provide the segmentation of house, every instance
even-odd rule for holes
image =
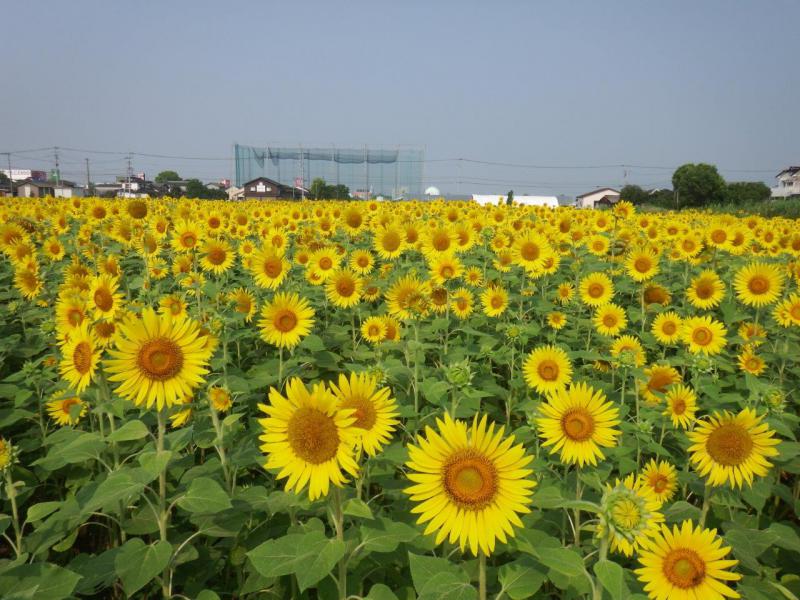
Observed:
[[[800,196],[800,166],[792,166],[783,170],[777,174],[778,186],[771,188],[771,196],[774,198],[784,198],[794,196]]]
[[[121,184],[116,182],[109,183],[93,183],[94,192],[97,196],[104,197],[115,197],[121,189]]]
[[[127,198],[148,198],[152,196],[160,196],[160,189],[154,183],[139,176],[144,174],[130,177],[126,176],[117,176],[117,182],[120,186],[116,193],[116,197]]]
[[[285,198],[298,198],[309,193],[304,188],[288,186],[280,183],[274,180],[264,177],[259,177],[243,184],[243,198],[246,200],[254,199],[259,200]]]
[[[517,205],[536,206],[546,206],[554,208],[558,207],[559,203],[556,196],[517,195],[516,195],[513,195],[513,203]],[[472,199],[479,204],[484,205],[488,205],[507,204],[507,194],[491,194],[487,195],[479,194],[472,194]]]
[[[602,188],[577,196],[575,202],[575,207],[580,208],[599,208],[612,206],[620,200],[620,191],[607,187]]]
[[[52,181],[38,181],[30,179],[26,179],[16,184],[16,195],[19,197],[44,197],[48,196],[62,198],[70,198],[84,195],[84,191],[81,187],[77,187],[73,182],[62,180],[58,182]]]

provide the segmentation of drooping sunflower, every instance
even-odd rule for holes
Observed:
[[[508,292],[502,286],[489,286],[481,295],[481,299],[484,315],[491,317],[497,317],[504,313],[508,306],[509,300]]]
[[[233,264],[235,256],[235,252],[229,243],[223,238],[210,238],[204,244],[200,261],[200,265],[205,271],[209,271],[215,275],[220,275],[229,269]]]
[[[259,438],[262,442],[260,448],[267,456],[264,468],[278,471],[276,477],[286,480],[285,490],[300,493],[307,487],[311,501],[328,494],[331,482],[339,488],[347,481],[346,472],[355,477],[359,471],[354,456],[354,447],[360,432],[352,425],[356,420],[351,409],[341,409],[336,398],[323,383],[315,384],[310,391],[299,378],[293,378],[286,383],[286,397],[273,387],[269,390],[269,404],[258,404],[259,409],[268,416],[258,420],[264,432]]]
[[[735,415],[727,411],[714,413],[699,422],[687,435],[692,443],[688,450],[690,454],[690,462],[701,477],[705,477],[710,486],[719,486],[728,483],[732,487],[751,486],[754,478],[767,475],[771,465],[768,459],[778,455],[778,451],[775,447],[780,441],[766,423],[763,423],[764,415],[758,416],[754,409],[747,408]]]
[[[757,355],[753,348],[748,346],[746,346],[738,357],[738,365],[741,371],[757,376],[761,375],[766,370],[766,364],[763,358]]]
[[[371,316],[364,320],[361,325],[361,331],[362,337],[371,343],[376,344],[381,342],[384,340],[386,333],[386,325],[383,319],[377,316]]]
[[[69,425],[74,425],[78,423],[81,417],[85,416],[87,409],[87,405],[79,397],[74,394],[68,393],[62,392],[54,394],[53,399],[47,402],[47,410],[49,415],[57,424],[62,426]]]
[[[348,269],[340,269],[331,274],[327,280],[325,286],[325,291],[327,299],[335,306],[342,308],[347,308],[355,305],[359,303],[363,286],[363,280],[354,272]]]
[[[677,470],[675,466],[666,461],[658,461],[651,459],[643,469],[638,477],[641,484],[649,489],[661,505],[667,502],[673,497],[678,487],[677,476]]]
[[[768,305],[777,300],[783,288],[785,276],[782,270],[775,264],[760,263],[755,262],[738,270],[734,278],[734,286],[739,300],[746,305],[757,307]]]
[[[438,545],[448,539],[450,543],[458,543],[462,551],[468,546],[474,556],[481,550],[485,555],[491,555],[498,539],[502,544],[515,535],[514,527],[523,527],[518,515],[530,512],[528,506],[535,483],[530,477],[533,470],[526,468],[533,458],[526,455],[522,444],[515,444],[514,435],[504,437],[504,428],[489,424],[485,415],[479,419],[477,414],[470,427],[465,422],[452,420],[449,414],[445,413],[444,419],[437,419],[438,432],[429,427],[425,428],[425,437],[417,436],[417,444],[409,444],[408,479],[415,484],[404,490],[416,504],[411,512],[419,515],[418,524],[427,523],[425,535],[436,533],[435,541]]]
[[[663,514],[659,511],[661,504],[649,488],[631,474],[621,481],[617,479],[614,485],[607,484],[601,500],[596,533],[598,538],[608,540],[611,551],[618,551],[629,557],[640,548],[645,540],[657,534],[660,525],[664,520]]]
[[[682,326],[682,332],[681,336],[684,343],[688,345],[689,351],[693,354],[702,353],[706,355],[714,355],[720,353],[726,345],[726,337],[727,330],[724,325],[708,316],[703,317],[692,317],[684,320]]]
[[[597,272],[588,275],[581,280],[579,286],[581,301],[585,304],[592,307],[597,307],[610,302],[614,294],[614,287],[612,281],[606,274]]]
[[[117,394],[132,401],[139,406],[143,405],[149,408],[155,404],[158,410],[180,403],[184,397],[192,397],[192,390],[203,383],[212,350],[208,345],[207,336],[202,334],[199,325],[191,318],[175,319],[167,315],[157,315],[152,308],[146,307],[139,318],[131,318],[120,324],[120,332],[116,342],[116,349],[109,350],[111,358],[105,361],[106,370],[110,375],[108,380],[119,383],[115,390]]]
[[[717,307],[725,295],[725,285],[715,271],[711,270],[705,270],[692,280],[686,291],[687,298],[694,308],[707,309]]]
[[[77,393],[81,393],[90,383],[95,373],[100,356],[94,333],[90,330],[88,321],[84,321],[83,323],[69,332],[69,338],[62,347],[62,357],[59,368],[60,374]]]
[[[293,348],[310,332],[315,322],[314,318],[315,312],[310,306],[307,300],[294,293],[278,293],[262,308],[261,317],[258,324],[262,338],[268,343],[281,348]]]
[[[249,258],[249,267],[255,282],[259,287],[267,289],[277,289],[285,279],[291,269],[291,265],[286,258],[271,247],[265,247],[254,252]]]
[[[377,378],[367,373],[351,373],[348,379],[344,374],[339,374],[338,385],[331,383],[330,388],[337,400],[341,409],[352,409],[355,420],[352,426],[359,430],[356,446],[357,450],[362,449],[369,456],[375,456],[391,439],[392,434],[399,422],[396,401],[391,396],[391,391],[388,387],[378,388]]]
[[[694,421],[697,408],[697,398],[695,392],[690,388],[682,384],[678,384],[671,387],[667,392],[665,397],[666,405],[663,415],[671,418],[674,427],[679,428],[688,429]]]
[[[600,447],[612,447],[616,445],[618,436],[622,433],[616,427],[620,422],[618,409],[606,397],[602,390],[597,390],[583,383],[576,383],[566,388],[558,389],[549,396],[548,401],[539,407],[543,416],[536,419],[540,435],[544,440],[541,446],[548,447],[551,454],[559,453],[562,463],[583,465],[587,464],[596,465],[598,460],[605,458]]]
[[[241,315],[244,315],[244,319],[247,323],[251,322],[256,310],[256,300],[253,294],[245,288],[241,287],[233,290],[229,293],[228,297],[234,304],[234,308],[235,312]]]
[[[637,282],[642,282],[652,278],[659,272],[659,255],[653,248],[638,248],[631,251],[625,259],[625,265],[628,275]]]
[[[523,365],[524,378],[528,386],[540,393],[545,394],[564,387],[572,381],[572,365],[568,355],[561,347],[546,345],[535,349],[529,354]]]
[[[607,303],[597,308],[593,317],[593,323],[599,334],[612,337],[618,335],[627,325],[627,318],[624,309],[616,304],[612,303]]]
[[[232,400],[230,392],[223,387],[213,386],[208,391],[209,402],[210,402],[213,409],[219,412],[227,412],[232,407]]]
[[[660,364],[655,364],[645,369],[644,373],[647,378],[642,389],[643,395],[646,401],[653,405],[660,403],[665,393],[669,387],[682,381],[680,373],[672,366]]]
[[[739,594],[728,586],[727,582],[739,580],[741,576],[728,570],[738,564],[738,560],[724,558],[732,549],[723,545],[715,529],[709,530],[700,526],[694,527],[692,521],[686,519],[680,527],[675,524],[671,530],[662,524],[660,533],[644,543],[638,557],[641,568],[636,569],[637,578],[644,583],[644,589],[651,600],[723,600],[727,598],[740,598]]]
[[[672,311],[661,313],[654,319],[651,327],[651,331],[658,342],[664,345],[670,345],[675,343],[681,338],[682,321],[681,317],[676,313]]]

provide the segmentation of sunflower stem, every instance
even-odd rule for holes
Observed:
[[[6,492],[12,507],[12,521],[15,537],[15,541],[14,548],[17,558],[20,558],[22,551],[22,533],[20,525],[18,508],[16,500],[16,489],[15,484],[11,475],[11,468],[10,467],[5,471],[6,488]]]
[[[167,541],[167,525],[169,513],[166,504],[166,464],[159,474],[159,518],[158,522],[160,537],[160,541]],[[165,411],[162,409],[157,411],[157,436],[156,441],[157,457],[163,453],[166,428],[166,418]],[[168,565],[163,571],[161,584],[162,588],[162,594],[164,598],[170,598],[171,594],[169,582],[170,576],[170,569]]]
[[[341,497],[341,492],[339,488],[334,486],[331,494],[332,500],[333,523],[337,540],[344,542],[344,518]],[[347,596],[347,566],[348,558],[345,554],[340,560],[338,564],[338,574],[337,583],[339,600],[346,600]]]
[[[479,581],[478,592],[479,596],[479,600],[486,600],[487,596],[486,591],[486,556],[482,550],[479,550],[478,556],[479,566],[478,573]]]
[[[226,454],[223,442],[223,434],[221,424],[218,417],[217,412],[209,397],[209,403],[211,419],[215,430],[216,436],[214,444],[220,459],[220,461],[226,483],[229,491],[233,493],[233,489],[230,472],[228,467]]]
[[[283,388],[283,349],[282,345],[279,349],[279,358],[278,381],[278,389],[280,392]]]
[[[580,509],[575,507],[574,514],[574,537],[576,549],[580,550],[581,542],[580,538],[581,526],[580,520],[581,518]],[[582,489],[580,477],[580,471],[577,467],[575,472],[576,476],[576,501],[580,501],[582,496]]]
[[[712,488],[707,482],[704,488],[703,505],[702,503],[701,514],[699,520],[699,527],[705,527],[706,518],[710,508],[710,497],[712,493]]]

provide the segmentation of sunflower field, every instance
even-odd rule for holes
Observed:
[[[2,599],[123,598],[225,599],[232,598],[521,600],[526,598],[695,600],[800,598],[800,220],[683,211],[640,214],[626,201],[607,211],[440,202],[219,202],[191,200],[6,199],[0,200],[0,591]]]

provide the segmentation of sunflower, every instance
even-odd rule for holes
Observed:
[[[646,305],[658,304],[662,306],[666,306],[671,302],[672,297],[669,291],[662,285],[654,283],[650,283],[643,289],[643,298]]]
[[[353,409],[340,409],[337,398],[321,383],[315,384],[310,391],[299,378],[292,378],[287,382],[285,398],[275,387],[270,388],[268,405],[259,403],[258,408],[268,416],[258,420],[264,432],[259,438],[262,442],[260,448],[267,456],[265,469],[278,470],[277,479],[287,479],[285,489],[299,493],[308,487],[309,500],[327,496],[331,482],[339,488],[347,481],[345,473],[356,476],[359,470],[354,457],[354,447],[362,431],[353,426],[356,420]]]
[[[596,533],[599,538],[609,540],[611,551],[618,551],[629,557],[640,548],[645,540],[657,534],[660,525],[665,519],[659,510],[661,503],[647,486],[632,474],[621,481],[617,479],[614,485],[607,484],[600,503]]]
[[[87,409],[87,405],[76,395],[63,392],[54,394],[53,400],[48,401],[46,406],[49,415],[57,424],[62,426],[69,425],[74,425],[78,423],[81,417],[85,416]]]
[[[7,470],[13,463],[15,453],[15,449],[8,440],[0,437],[0,475]]]
[[[676,468],[668,462],[651,459],[644,468],[638,477],[640,483],[651,491],[659,503],[663,504],[669,501],[674,495],[678,487],[677,474]]]
[[[563,305],[568,304],[572,299],[574,295],[574,288],[573,284],[569,283],[563,283],[558,286],[556,294],[557,300]]]
[[[223,387],[213,386],[208,391],[208,397],[213,409],[219,412],[227,412],[232,407],[232,399],[229,391]]]
[[[362,449],[369,456],[375,456],[390,440],[393,432],[399,422],[396,401],[391,396],[391,390],[386,387],[378,389],[377,378],[366,373],[351,373],[348,379],[343,373],[339,375],[338,385],[331,383],[329,387],[338,401],[339,409],[350,409],[354,411],[351,416],[356,419],[352,426],[359,430],[359,434],[356,446],[358,452]]]
[[[612,337],[618,335],[627,325],[627,319],[623,308],[613,303],[607,303],[597,308],[593,317],[593,323],[596,329],[600,334]]]
[[[733,487],[742,487],[745,482],[750,487],[755,476],[766,476],[772,464],[767,459],[778,455],[778,451],[775,447],[780,441],[766,423],[762,423],[764,416],[757,416],[755,409],[747,408],[735,415],[727,411],[715,413],[698,422],[693,431],[686,432],[692,444],[688,449],[690,456],[690,462],[702,477],[707,477],[708,485],[719,486],[727,482]]]
[[[562,329],[566,325],[567,321],[567,316],[562,312],[558,311],[555,311],[548,313],[547,318],[548,325],[553,329],[557,331]]]
[[[369,250],[361,249],[357,249],[352,252],[348,264],[352,270],[362,275],[367,275],[373,270],[375,263],[374,257]]]
[[[544,439],[542,446],[551,446],[550,454],[560,452],[561,461],[567,464],[596,465],[598,460],[604,457],[600,447],[612,447],[616,445],[620,430],[615,427],[620,423],[618,410],[611,402],[607,401],[604,393],[583,383],[576,383],[567,388],[558,389],[549,396],[548,401],[539,407],[543,416],[536,419],[540,435]]]
[[[100,348],[105,348],[114,344],[118,330],[117,323],[114,321],[98,321],[92,326],[96,339],[97,343]]]
[[[291,267],[290,263],[283,255],[279,254],[272,248],[267,247],[256,251],[250,256],[249,268],[254,278],[255,282],[259,287],[267,289],[275,289],[279,287],[286,277]]]
[[[194,410],[190,407],[179,410],[170,416],[169,415],[170,426],[175,429],[183,426],[188,423],[191,418]]]
[[[89,302],[88,309],[94,311],[94,320],[100,319],[112,320],[122,307],[123,301],[122,294],[117,291],[119,286],[116,278],[108,275],[103,275],[92,278],[88,295]]]
[[[642,392],[646,401],[653,405],[660,403],[666,391],[669,387],[682,381],[681,375],[674,367],[667,365],[655,364],[644,370],[646,378]]]
[[[173,294],[162,297],[159,301],[158,314],[168,316],[178,319],[187,316],[187,302],[177,294]]]
[[[701,309],[707,309],[717,307],[725,295],[725,285],[717,274],[711,270],[705,270],[692,280],[686,292],[687,300],[695,307]]]
[[[473,287],[480,287],[483,283],[483,274],[480,268],[472,266],[468,268],[465,272],[463,278],[465,282],[469,285]]]
[[[81,393],[90,383],[95,373],[100,356],[94,334],[89,328],[88,322],[84,322],[69,332],[69,338],[62,347],[62,357],[59,369],[61,375],[77,393]]]
[[[472,293],[466,287],[461,287],[451,294],[451,309],[457,318],[462,319],[466,319],[473,313],[474,307],[474,298]]]
[[[308,302],[305,298],[301,299],[297,293],[278,293],[262,308],[261,318],[258,323],[262,338],[268,343],[281,348],[294,348],[310,331],[314,324],[315,311],[310,307]]]
[[[614,294],[614,288],[611,279],[603,273],[593,273],[583,278],[580,282],[579,287],[580,296],[583,303],[594,308],[610,302]]]
[[[44,288],[44,282],[39,276],[38,269],[22,268],[16,268],[14,275],[14,285],[23,297],[30,300],[36,298]]]
[[[740,598],[739,594],[729,587],[725,582],[738,580],[741,576],[728,570],[738,564],[737,560],[723,558],[730,552],[731,548],[723,545],[715,529],[709,530],[700,526],[694,527],[692,521],[686,519],[680,527],[674,524],[672,530],[662,523],[660,533],[644,543],[638,557],[641,568],[636,569],[637,576],[651,600],[723,600],[727,598]]]
[[[139,318],[132,318],[121,324],[115,350],[108,351],[112,357],[104,362],[111,381],[120,383],[115,390],[117,394],[134,402],[137,406],[144,405],[149,408],[155,404],[160,412],[165,406],[169,407],[192,395],[192,390],[202,383],[212,351],[208,344],[207,336],[202,334],[199,326],[193,319],[187,318],[177,320],[167,315],[157,315],[152,308],[146,307]]]
[[[364,320],[361,325],[361,334],[367,341],[374,344],[382,342],[386,335],[386,325],[382,317],[372,316]]]
[[[540,393],[545,394],[563,388],[572,381],[572,365],[568,355],[561,347],[546,345],[535,349],[529,354],[523,365],[524,378],[528,386]]]
[[[516,238],[512,244],[511,249],[511,254],[513,262],[519,266],[523,267],[528,273],[536,273],[540,271],[544,268],[546,259],[551,257],[553,253],[551,246],[544,237],[533,231],[528,232]]]
[[[471,426],[462,421],[453,421],[447,412],[443,419],[436,419],[438,432],[429,427],[425,428],[425,437],[417,436],[417,444],[409,444],[408,478],[414,484],[404,490],[415,504],[411,513],[419,514],[418,523],[427,523],[425,535],[436,533],[435,544],[445,542],[458,543],[462,551],[468,546],[474,556],[480,551],[487,556],[493,552],[497,540],[506,544],[508,537],[514,537],[514,528],[524,527],[518,515],[530,512],[529,505],[535,482],[530,477],[533,470],[526,468],[533,458],[526,455],[522,444],[515,444],[514,435],[504,436],[505,429],[488,423],[485,414],[480,420],[476,414]]]
[[[625,364],[640,367],[644,365],[646,361],[646,354],[639,340],[633,336],[629,335],[624,335],[615,339],[610,348],[611,355],[617,358]]]
[[[227,241],[221,238],[210,238],[204,245],[200,261],[200,265],[205,271],[209,271],[215,275],[220,275],[226,271],[232,266],[235,256],[233,249]]]
[[[775,307],[774,314],[776,320],[782,327],[789,327],[793,325],[800,325],[800,294],[794,293],[785,299]]]
[[[757,376],[761,375],[766,368],[766,364],[764,360],[756,354],[752,348],[747,346],[738,357],[738,365],[741,370],[752,375]]]
[[[171,241],[172,246],[176,252],[181,253],[191,252],[197,247],[200,241],[201,234],[201,230],[198,224],[189,221],[184,219],[175,223],[173,235]]]
[[[739,300],[746,305],[757,307],[768,305],[776,301],[782,291],[785,277],[783,272],[777,265],[762,263],[753,263],[738,270],[734,278],[734,286]]]
[[[744,322],[739,327],[737,331],[738,335],[746,342],[754,347],[759,345],[767,338],[767,333],[763,326],[753,322]]]
[[[386,333],[383,341],[395,341],[400,340],[402,331],[400,322],[392,316],[386,315],[381,318],[386,328]]]
[[[676,313],[672,311],[661,313],[654,319],[651,327],[651,331],[658,342],[664,345],[670,345],[675,343],[681,338],[682,321],[681,317]]]
[[[486,316],[493,317],[500,316],[507,309],[509,301],[509,296],[507,291],[501,286],[489,286],[481,295],[481,300],[483,307],[483,311]]]
[[[607,255],[610,245],[610,241],[608,237],[598,234],[596,234],[586,239],[585,245],[591,254],[599,257],[603,257]]]
[[[430,275],[432,280],[439,285],[443,285],[448,281],[460,277],[463,271],[463,266],[459,259],[453,255],[445,254],[431,257],[430,270]]]
[[[420,280],[416,275],[411,274],[398,278],[385,293],[385,297],[389,312],[401,319],[408,319],[413,317],[424,316],[429,310],[428,304],[429,284]]]
[[[658,254],[653,248],[640,248],[631,251],[625,259],[625,265],[628,275],[637,282],[642,282],[652,278],[659,272],[659,259]]]
[[[702,353],[708,355],[712,355],[720,353],[726,345],[726,337],[727,330],[723,324],[714,320],[710,317],[692,317],[684,320],[682,327],[682,339],[684,343],[688,345],[689,351],[693,354]]]
[[[391,260],[401,255],[406,247],[405,235],[402,229],[393,225],[388,225],[377,230],[373,235],[373,247],[380,257],[386,260]]]
[[[342,308],[346,308],[354,306],[359,303],[363,282],[361,278],[354,272],[348,269],[341,269],[332,273],[325,285],[325,291],[327,299],[335,306]]]
[[[679,428],[688,429],[694,421],[697,408],[697,398],[695,392],[690,388],[682,384],[678,384],[671,387],[665,395],[666,405],[663,415],[671,418],[674,427]]]
[[[247,323],[251,322],[256,310],[256,300],[252,293],[242,287],[240,287],[231,291],[228,295],[229,300],[234,303],[234,308],[235,312],[241,315],[244,315],[244,319]]]

